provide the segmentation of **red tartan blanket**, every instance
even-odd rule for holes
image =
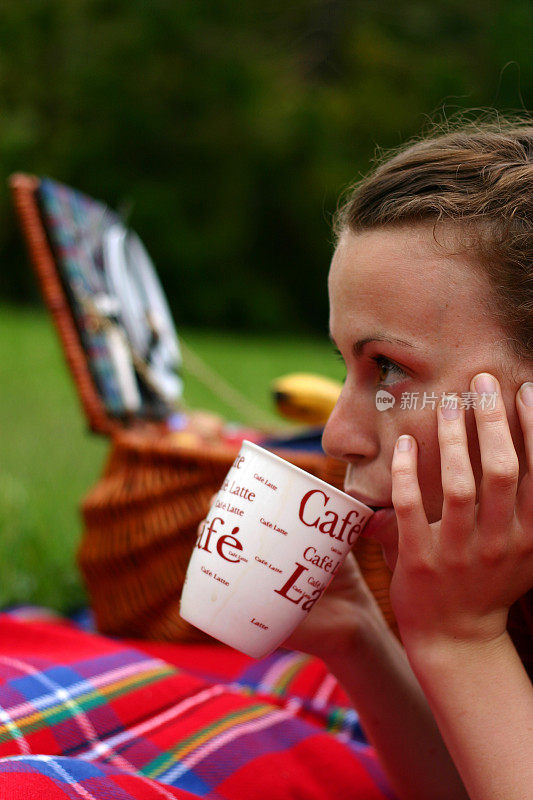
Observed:
[[[80,629],[75,623],[37,608],[0,613],[0,798],[23,800],[79,798],[86,800],[151,800],[204,797],[213,800],[358,800],[383,800],[392,798],[373,751],[365,741],[355,712],[349,708],[345,694],[319,660],[283,649],[258,662],[222,645],[167,644],[109,639]]]

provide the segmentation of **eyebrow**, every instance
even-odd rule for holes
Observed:
[[[397,337],[391,337],[385,336],[379,333],[376,333],[355,341],[352,348],[354,354],[357,356],[361,355],[362,351],[366,344],[375,341],[387,342],[393,344],[400,344],[416,350],[421,349],[413,343]],[[329,337],[333,344],[336,344],[330,331]]]
[[[418,349],[416,345],[412,343],[396,337],[388,337],[376,333],[370,336],[355,341],[353,345],[353,351],[356,356],[360,355],[365,345],[373,341],[381,341],[393,344],[400,344],[414,349]]]

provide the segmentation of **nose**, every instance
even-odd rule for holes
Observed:
[[[351,388],[349,384],[345,383],[334,408],[323,431],[322,440],[322,446],[325,453],[338,459],[350,462],[372,457],[377,453],[373,427],[375,409],[371,408],[369,399],[360,391]]]

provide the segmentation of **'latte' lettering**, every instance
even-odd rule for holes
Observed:
[[[309,569],[309,568],[297,562],[295,563],[296,568],[283,586],[279,590],[275,590],[275,593],[277,593],[284,597],[291,602],[297,605],[302,601],[303,595],[299,589],[294,586],[301,574]],[[299,593],[299,597],[289,597],[289,591],[294,588]]]

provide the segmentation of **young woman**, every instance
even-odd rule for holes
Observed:
[[[429,136],[401,150],[355,187],[337,218],[337,241],[329,277],[331,336],[346,365],[346,381],[324,433],[324,449],[347,462],[346,490],[369,505],[380,506],[364,533],[380,542],[392,573],[391,598],[403,644],[391,633],[351,556],[287,645],[323,659],[281,649],[260,662],[218,645],[115,640],[80,631],[69,621],[27,619],[27,612],[0,613],[0,796],[141,800],[202,797],[255,800],[336,799],[385,800],[394,796],[402,800],[525,800],[533,795],[533,402],[533,125],[501,121],[496,125],[476,124]],[[364,742],[346,691],[374,748]]]
[[[387,508],[375,514],[364,534],[379,541],[392,572],[391,599],[404,647],[390,633],[351,558],[289,644],[321,657],[345,687],[400,799],[524,800],[533,796],[533,604],[529,593],[533,586],[533,157],[533,124],[500,120],[493,124],[467,124],[444,133],[435,133],[398,151],[355,187],[337,216],[337,240],[329,277],[331,337],[346,366],[345,384],[322,437],[326,452],[347,462],[346,491],[370,505]],[[378,390],[389,394],[385,410],[375,401]]]

